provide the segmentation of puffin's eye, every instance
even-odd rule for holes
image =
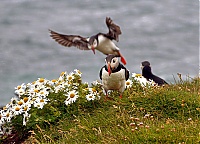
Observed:
[[[93,44],[96,48],[97,44],[97,42],[98,41],[94,40]]]
[[[116,62],[113,58],[113,63],[115,63]]]

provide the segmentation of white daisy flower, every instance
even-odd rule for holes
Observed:
[[[31,108],[31,103],[27,103],[29,102],[25,103],[22,105],[23,112],[25,112],[25,113],[29,111]]]
[[[142,75],[140,74],[132,73],[132,76],[133,78],[138,77],[142,77]]]
[[[133,80],[128,79],[125,84],[125,87],[128,88],[132,87],[133,82],[131,81]]]
[[[87,94],[86,97],[87,100],[89,101],[93,100],[91,101],[95,100],[95,95],[93,94]]]
[[[9,127],[5,126],[7,127],[2,127],[2,131],[0,128],[0,132],[3,134],[10,135],[12,132],[13,128],[11,127]]]
[[[71,91],[64,95],[68,97],[66,99],[65,102],[66,106],[67,105],[75,102],[78,97],[78,92],[74,90]]]
[[[100,82],[96,80],[97,81],[93,81],[92,84],[92,85],[97,86],[97,85],[101,85],[101,83]]]
[[[44,85],[49,81],[46,79],[42,78],[38,78],[37,83],[38,81],[39,85]]]
[[[14,98],[11,98],[10,106],[12,107],[16,105],[17,105],[17,104],[19,100],[20,99],[16,97],[12,97]],[[6,104],[6,106],[7,106],[7,105]]]
[[[159,85],[152,80],[149,80],[149,84],[152,86],[157,86]]]
[[[39,96],[45,97],[49,95],[49,90],[51,89],[47,88],[45,88],[41,90],[40,89]]]
[[[51,86],[53,86],[57,85],[58,81],[59,80],[54,79],[50,81],[49,80],[47,84]]]
[[[72,71],[68,76],[67,74],[67,79],[68,81],[72,81],[74,79],[74,75],[73,77],[74,73]]]
[[[16,90],[23,89],[25,90],[26,88],[26,86],[24,82],[23,84],[16,87],[15,88]]]
[[[49,100],[45,98],[43,98],[37,97],[33,103],[35,108],[36,107],[39,109],[43,109],[44,105],[47,104],[47,103]]]
[[[76,69],[73,71],[77,72],[75,74],[81,77],[82,74],[80,70]]]
[[[6,123],[6,119],[5,118],[4,113],[0,113],[0,128],[1,126],[2,125]]]
[[[89,93],[91,93],[97,95],[97,90],[94,88],[88,88]]]
[[[143,77],[139,79],[138,79],[141,85],[141,86],[145,87],[148,83],[147,79]]]
[[[20,89],[15,90],[15,94],[19,96],[20,97],[24,95],[25,93],[25,89],[20,88]]]
[[[19,105],[17,105],[13,107],[14,116],[15,115],[19,115],[23,113],[23,110],[21,106]]]
[[[2,110],[0,114],[0,119],[2,124],[5,124],[6,122],[10,122],[13,116],[14,116],[12,111],[10,110]]]

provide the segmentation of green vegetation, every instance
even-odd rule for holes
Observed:
[[[31,108],[29,112],[31,115],[25,126],[22,124],[23,118],[20,114],[12,118],[12,122],[11,124],[14,130],[16,139],[19,140],[23,139],[25,143],[107,143],[178,143],[200,143],[200,94],[199,83],[200,79],[196,78],[184,81],[176,81],[176,84],[166,85],[162,87],[152,86],[142,87],[140,83],[131,78],[132,82],[131,86],[124,91],[122,100],[119,97],[118,91],[111,92],[109,96],[115,100],[105,100],[100,84],[94,84],[89,88],[88,84],[83,83],[75,77],[74,79],[78,84],[75,88],[79,96],[73,103],[64,103],[66,97],[65,93],[69,92],[73,89],[65,90],[61,90],[55,93],[54,91],[49,92],[48,97],[49,102],[44,105],[40,110],[36,107]],[[100,99],[96,96],[94,100],[89,100],[85,98],[88,93],[87,89],[92,89],[92,91],[97,93],[101,97]],[[0,138],[0,142],[11,141],[10,135],[5,135]],[[22,98],[27,97],[25,94]]]

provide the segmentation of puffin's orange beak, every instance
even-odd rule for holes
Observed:
[[[111,71],[110,63],[109,61],[107,67],[108,65],[108,73],[110,77]]]
[[[93,45],[91,48],[94,54],[95,54],[95,49]]]

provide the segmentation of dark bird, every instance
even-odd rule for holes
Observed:
[[[159,86],[164,84],[168,84],[166,81],[159,77],[153,74],[151,70],[150,62],[146,61],[144,61],[140,64],[142,64],[141,68],[142,70],[142,76],[146,78],[148,81],[151,80],[152,80],[159,85]]]
[[[50,36],[57,42],[62,45],[67,47],[71,47],[73,46],[78,48],[81,50],[92,50],[95,55],[95,50],[97,50],[101,52],[106,55],[110,54],[114,54],[116,56],[121,57],[121,60],[123,64],[126,64],[126,62],[125,58],[121,55],[120,50],[115,44],[113,41],[114,40],[118,42],[119,40],[119,36],[121,33],[120,27],[114,23],[113,22],[111,18],[107,17],[106,18],[106,24],[108,28],[109,32],[107,34],[101,33],[96,34],[91,36],[92,37],[84,37],[77,35],[66,35],[55,32],[51,30],[49,30],[50,32]]]
[[[118,57],[112,54],[111,54],[107,56],[105,60],[106,65],[101,68],[99,75],[101,80],[102,80],[102,84],[106,94],[106,98],[108,98],[108,90],[118,90],[120,93],[120,98],[122,98],[122,94],[125,89],[125,83],[127,79],[128,81],[129,76],[129,72],[119,61]]]

